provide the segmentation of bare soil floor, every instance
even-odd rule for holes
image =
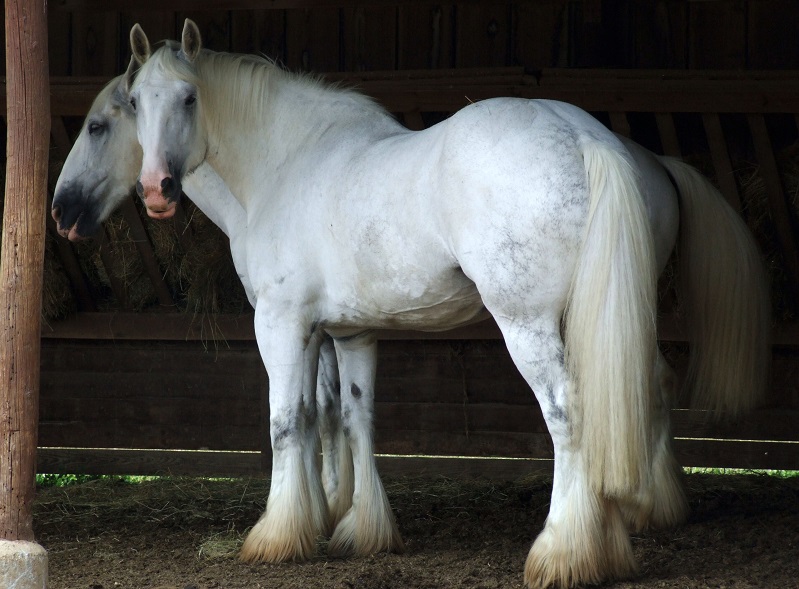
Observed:
[[[164,479],[138,484],[97,481],[61,488],[40,489],[35,514],[36,539],[49,551],[50,589],[108,589],[313,588],[350,589],[522,587],[522,569],[531,541],[544,524],[552,479],[539,476],[513,483],[461,482],[447,480],[389,479],[385,484],[407,547],[406,553],[341,560],[326,558],[322,541],[318,558],[304,564],[244,565],[234,557],[243,537],[264,508],[268,486],[264,480],[213,481],[185,479]],[[691,475],[685,476],[692,512],[689,522],[678,529],[634,535],[632,544],[641,569],[637,579],[605,585],[616,588],[799,588],[799,478],[785,479],[761,475]]]

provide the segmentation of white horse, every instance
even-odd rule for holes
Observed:
[[[131,59],[127,72],[108,83],[94,100],[81,130],[63,166],[56,186],[51,213],[62,236],[75,241],[95,235],[102,223],[130,196],[141,166],[141,148],[137,140],[134,114],[130,106],[128,93],[135,73],[136,62]],[[326,337],[321,347],[317,391],[318,422],[323,453],[322,476],[330,514],[329,521],[321,530],[333,530],[349,509],[352,502],[353,473],[352,456],[348,450],[341,423],[339,375],[332,340]],[[183,188],[193,201],[229,238],[233,262],[251,305],[255,306],[255,296],[246,271],[244,240],[247,222],[244,210],[210,166],[203,163],[186,179]],[[350,393],[345,389],[343,397]]]
[[[548,554],[535,556],[536,546],[542,545],[542,540],[547,538],[546,531],[552,532],[552,528],[557,528],[557,518],[553,516],[554,508],[550,515],[545,533],[536,543],[528,560],[527,581],[531,584],[546,584],[550,581],[561,584],[574,582],[587,581],[605,576],[622,575],[629,571],[622,570],[624,566],[631,567],[631,559],[627,558],[627,562],[623,562],[623,558],[616,563],[605,561],[606,555],[595,553],[597,549],[601,550],[604,543],[608,544],[607,548],[610,552],[611,559],[616,554],[624,554],[628,549],[623,546],[617,547],[612,546],[613,542],[618,542],[620,537],[615,516],[609,515],[609,522],[588,523],[594,525],[587,530],[593,535],[598,526],[603,526],[608,530],[616,533],[616,538],[601,538],[594,537],[589,539],[593,544],[594,554],[585,555],[580,553],[583,541],[579,539],[573,539],[574,554],[578,559],[577,564],[559,563],[553,559],[559,555],[564,561],[569,559],[569,547],[557,546],[551,547],[549,563],[543,563],[550,568],[546,570],[537,570],[531,566],[531,561],[534,565],[536,559],[543,561]],[[648,475],[647,484],[637,497],[632,499],[628,496],[618,498],[625,507],[632,505],[631,519],[639,526],[644,525],[648,522],[658,525],[676,523],[684,512],[684,501],[675,478],[675,471],[670,460],[670,453],[668,449],[668,430],[666,421],[660,420],[660,426],[652,436],[655,448],[654,452],[655,460]],[[715,194],[708,193],[706,181],[696,176],[694,172],[688,168],[681,169],[679,164],[671,162],[662,162],[671,167],[682,193],[688,192],[690,188],[698,196],[684,195],[683,198],[688,200],[687,211],[683,211],[683,215],[689,219],[683,221],[683,227],[694,225],[699,221],[703,220],[701,215],[695,213],[706,213],[708,209],[714,213],[720,210],[721,219],[719,223],[724,226],[720,240],[722,244],[733,238],[739,241],[747,239],[739,226],[740,222],[723,207]],[[656,228],[661,230],[655,232],[658,246],[658,266],[661,266],[671,248],[676,228],[674,205],[674,196],[662,171],[651,176],[648,173],[643,177],[647,180],[645,194],[648,198],[647,205],[649,214]],[[756,325],[753,329],[750,323],[733,322],[738,330],[738,335],[743,334],[747,339],[737,346],[737,352],[743,351],[743,357],[752,352],[750,348],[757,349],[757,339],[752,337],[757,335],[758,321],[763,316],[757,316],[750,321]],[[362,493],[364,501],[358,502],[352,507],[357,516],[350,519],[361,520],[372,518],[379,520],[381,516],[380,509],[373,513],[369,513],[368,501],[372,492]],[[761,365],[743,358],[743,376],[749,377],[743,381],[744,387],[754,382],[757,390],[759,378],[758,370],[763,369]],[[655,173],[659,168],[658,164],[637,147],[629,146],[641,170],[647,172],[654,166]],[[572,475],[563,472],[563,452],[558,457],[560,477],[556,466],[556,487],[553,492],[553,509],[558,497],[558,484],[566,478],[566,483],[571,483],[567,479]],[[752,267],[751,271],[755,273],[757,278],[758,267],[756,257],[744,257],[747,265],[739,276],[739,282],[745,286],[749,277],[746,273],[748,265]],[[728,399],[723,402],[733,408],[739,403],[735,399],[741,398],[735,386],[742,388],[740,383],[734,383],[729,387],[723,386],[719,388],[723,392],[732,392],[735,388],[735,394],[730,394]],[[352,543],[355,548],[365,545],[362,536],[373,530],[366,530],[366,532],[356,533]],[[585,567],[590,565],[583,566],[579,559],[585,560],[593,557],[596,561],[593,572]],[[752,247],[747,243],[740,247],[736,247],[732,252],[733,265],[736,258],[741,256],[738,250]],[[719,285],[714,283],[703,285],[711,294],[719,290]],[[730,306],[724,307],[727,302],[721,297],[715,307],[711,307],[709,311],[715,311],[720,306],[726,310]],[[357,409],[363,405],[353,395],[350,408]],[[712,252],[705,255],[704,262],[715,264],[718,260],[712,260]],[[697,295],[700,302],[708,293],[694,290],[693,295]],[[679,500],[671,500],[668,492],[663,488],[675,490],[675,495]],[[594,498],[600,498],[602,504],[613,503],[599,494],[595,494]],[[370,359],[372,368],[363,372],[373,374],[373,358],[366,358],[367,362],[362,363],[368,365]],[[561,416],[548,416],[549,421],[568,418],[565,414]],[[255,558],[264,557],[268,559],[273,559],[269,553],[255,554]],[[273,498],[276,493],[273,480],[273,490],[270,496],[270,507],[273,507]],[[361,480],[367,480],[367,485],[362,485],[362,492],[365,487],[369,491],[368,476],[361,475]],[[701,243],[704,236],[697,233],[692,238]],[[670,196],[661,198],[666,204],[660,204],[658,200],[652,196],[660,197],[661,194]],[[758,310],[757,304],[750,304],[746,311]],[[667,384],[668,377],[667,372],[663,372],[662,384]],[[684,252],[689,252],[693,254],[695,247],[684,247]],[[735,339],[730,349],[735,352],[737,343],[740,339]],[[745,294],[738,296],[743,300],[747,300],[747,296],[750,291],[746,290]],[[362,422],[354,420],[349,423],[350,428]],[[607,505],[599,505],[594,507],[594,511],[600,510]],[[742,291],[732,288],[733,297]],[[366,440],[367,434],[360,436],[355,436],[356,441],[362,437]],[[255,536],[259,528],[255,529],[251,535],[251,539]],[[722,277],[725,282],[728,278],[722,270]],[[338,97],[351,99],[350,94]],[[708,352],[713,352],[713,346],[708,346]],[[666,392],[666,388],[661,385],[661,393]],[[728,254],[726,250],[722,247],[721,254]],[[351,412],[345,407],[344,416]],[[662,478],[665,484],[656,485]],[[627,542],[625,533],[621,543]],[[338,535],[339,530],[347,526],[340,526],[336,531]],[[702,261],[702,256],[697,257],[693,255],[691,256]],[[724,317],[723,312],[714,315]],[[308,90],[313,90],[313,86],[309,87],[305,84]],[[703,198],[708,200],[707,204],[702,202]],[[667,412],[663,412],[659,415],[667,416]],[[555,396],[550,390],[547,395]],[[730,228],[726,228],[727,223],[731,224]],[[376,474],[372,469],[372,473],[376,479]],[[269,508],[265,517],[269,517]],[[549,533],[550,539],[555,534]],[[698,365],[707,364],[700,361]],[[698,268],[703,269],[700,262]],[[754,354],[754,358],[758,358],[758,354]],[[361,511],[364,516],[358,516]],[[544,546],[544,553],[548,547]],[[665,365],[661,366],[667,371]],[[709,194],[709,198],[703,194]],[[672,205],[667,204],[671,200]],[[554,405],[554,399],[550,406]],[[578,450],[573,454],[579,454]],[[339,534],[340,537],[347,534]],[[334,93],[331,97],[336,98]],[[751,369],[747,372],[746,367]],[[722,385],[729,382],[724,381]],[[543,402],[542,407],[546,408]],[[321,91],[321,87],[316,89]],[[368,422],[366,428],[368,432]],[[589,496],[589,501],[593,500]],[[589,515],[589,519],[594,516]],[[248,543],[252,544],[249,539]],[[298,83],[295,79],[294,83]]]
[[[129,103],[129,89],[134,76],[134,60],[125,74],[111,81],[96,98],[87,115],[85,123],[62,169],[56,189],[52,213],[63,236],[75,240],[94,233],[102,222],[128,197],[141,165],[141,149],[135,137],[135,118]],[[340,387],[335,355],[330,340],[326,339],[321,348],[316,400],[319,408],[319,426],[322,448],[322,478],[331,514],[331,527],[335,529],[351,507],[353,488],[353,464],[348,439],[343,434],[340,405],[342,396],[347,409],[349,431],[368,422],[373,410],[365,401],[354,403],[351,398],[351,386]],[[185,179],[183,188],[200,208],[229,236],[234,262],[251,303],[255,307],[255,297],[247,275],[243,237],[246,220],[243,209],[211,167],[204,162]],[[655,238],[658,267],[662,268],[674,245],[676,229],[676,197],[663,167],[652,154],[633,142],[620,137],[632,154],[645,181],[644,195]],[[657,527],[675,525],[682,520],[687,507],[677,480],[671,478],[676,471],[676,462],[673,469],[659,470],[667,476],[638,499],[625,506],[637,529],[651,525]],[[384,550],[399,550],[403,544],[392,526],[384,525],[390,534],[369,538],[342,525],[329,549],[333,553],[344,554],[352,552],[363,554]],[[668,409],[673,397],[673,381],[668,377],[669,386],[659,387],[663,397],[659,402],[662,409],[655,429],[663,464],[670,464]],[[373,478],[379,481],[372,461],[365,465],[359,465],[359,471],[371,468]],[[663,361],[658,368],[667,376],[671,371]],[[364,410],[366,418],[358,416]]]

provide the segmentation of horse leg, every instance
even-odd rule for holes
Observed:
[[[521,373],[534,391],[553,441],[554,453],[554,475],[550,509],[544,528],[531,547],[525,566],[525,585],[532,588],[561,587],[595,583],[608,579],[630,577],[636,570],[629,537],[616,501],[600,496],[590,483],[582,448],[575,447],[572,435],[573,428],[570,395],[573,384],[567,376],[564,364],[564,349],[560,334],[559,320],[544,313],[529,313],[534,318],[525,322],[496,316],[510,354]]]
[[[334,346],[331,338],[326,337],[321,346],[320,353],[317,392],[317,404],[319,412],[319,430],[322,448],[322,479],[331,519],[331,530],[335,528],[352,505],[352,498],[354,486],[352,456],[348,441],[344,435],[341,419],[340,381]]]
[[[650,528],[660,529],[674,527],[684,522],[688,514],[688,505],[683,486],[682,471],[673,453],[670,423],[670,409],[677,393],[676,376],[659,351],[655,368],[657,396],[653,405],[654,413],[652,421],[653,429],[653,460],[649,479],[638,493],[633,497],[620,501],[622,512],[630,528],[637,532]]]
[[[325,489],[322,482],[322,473],[320,473],[320,433],[321,423],[318,416],[318,409],[317,392],[321,386],[327,386],[327,383],[323,383],[317,371],[316,386],[303,386],[303,409],[306,424],[303,433],[304,439],[302,444],[303,456],[303,464],[306,470],[306,477],[310,499],[311,516],[317,536],[329,536],[333,527]],[[322,364],[321,350],[320,350],[318,366]]]
[[[247,562],[263,561],[274,562],[307,560],[315,553],[317,537],[328,520],[327,507],[316,464],[315,445],[308,442],[316,436],[315,423],[309,411],[310,406],[315,413],[315,390],[321,335],[312,331],[300,322],[290,323],[286,319],[267,312],[260,305],[256,308],[255,327],[257,341],[270,378],[269,402],[271,443],[273,452],[270,491],[265,512],[247,536],[241,550],[240,558]]]
[[[328,546],[328,554],[341,556],[350,554],[365,555],[383,551],[402,552],[404,548],[390,505],[376,467],[372,429],[377,345],[372,334],[360,338],[336,341],[336,350],[338,355],[342,386],[341,396],[343,429],[349,441],[354,465],[354,488],[351,507],[336,528]]]

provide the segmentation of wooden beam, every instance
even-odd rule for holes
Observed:
[[[336,8],[359,7],[365,6],[363,0],[171,0],[169,4],[170,11],[198,11],[287,9]],[[62,11],[109,11],[118,12],[135,10],[164,11],[164,3],[154,0],[52,0],[48,4],[51,10]],[[435,1],[427,0],[369,0],[368,7],[384,7],[453,4],[456,0]],[[459,4],[486,4],[486,0],[457,0]],[[510,4],[512,0],[487,0],[491,4]],[[521,0],[521,2],[533,2],[539,0]],[[513,0],[518,4],[520,0]]]
[[[8,85],[6,182],[0,269],[0,420],[0,540],[33,542],[32,507],[34,497],[40,376],[40,347],[42,284],[45,237],[45,213],[47,206],[47,174],[49,155],[50,117],[48,94],[48,64],[46,3],[21,0],[5,0],[6,66]]]
[[[716,174],[716,178],[722,193],[734,210],[741,214],[741,202],[723,130],[718,113],[703,113],[703,122]]]
[[[656,113],[655,117],[662,148],[664,154],[668,156],[680,158],[682,155],[678,137],[672,114],[670,113]]]
[[[609,116],[611,125],[611,129],[613,132],[628,138],[631,138],[631,129],[628,118],[626,113],[622,111],[609,111]]]
[[[159,263],[155,256],[150,239],[133,200],[127,198],[121,208],[125,219],[130,229],[133,241],[160,305],[173,308],[175,304],[170,291],[164,279]]]
[[[323,75],[330,80],[356,84],[360,91],[377,99],[391,112],[452,112],[474,101],[499,96],[558,99],[575,104],[591,112],[708,113],[799,113],[799,78],[795,71],[779,72],[715,72],[699,74],[668,70],[660,71],[633,70],[637,77],[623,70],[573,70],[565,74],[563,70],[544,70],[535,76],[526,74],[519,68],[498,68],[498,72],[492,73],[490,68],[397,72],[337,72]],[[51,108],[54,115],[69,116],[84,116],[98,93],[107,82],[108,78],[84,77],[80,78],[52,77],[50,86]],[[5,85],[0,83],[0,101],[4,101]]]

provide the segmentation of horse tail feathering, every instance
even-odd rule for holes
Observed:
[[[596,491],[608,497],[626,496],[635,492],[646,477],[652,452],[650,431],[656,350],[656,268],[653,239],[636,171],[625,152],[592,142],[584,144],[583,151],[590,192],[590,202],[585,234],[572,280],[565,317],[566,366],[574,381],[571,397],[571,414],[575,416],[574,441],[577,451],[582,454],[591,484]]]
[[[744,222],[712,184],[692,167],[673,158],[659,157],[661,162],[671,175],[678,187],[680,199],[679,276],[678,288],[691,347],[690,361],[684,388],[690,399],[692,408],[714,411],[714,419],[735,418],[752,409],[765,393],[770,352],[770,300],[765,270],[756,245]]]

